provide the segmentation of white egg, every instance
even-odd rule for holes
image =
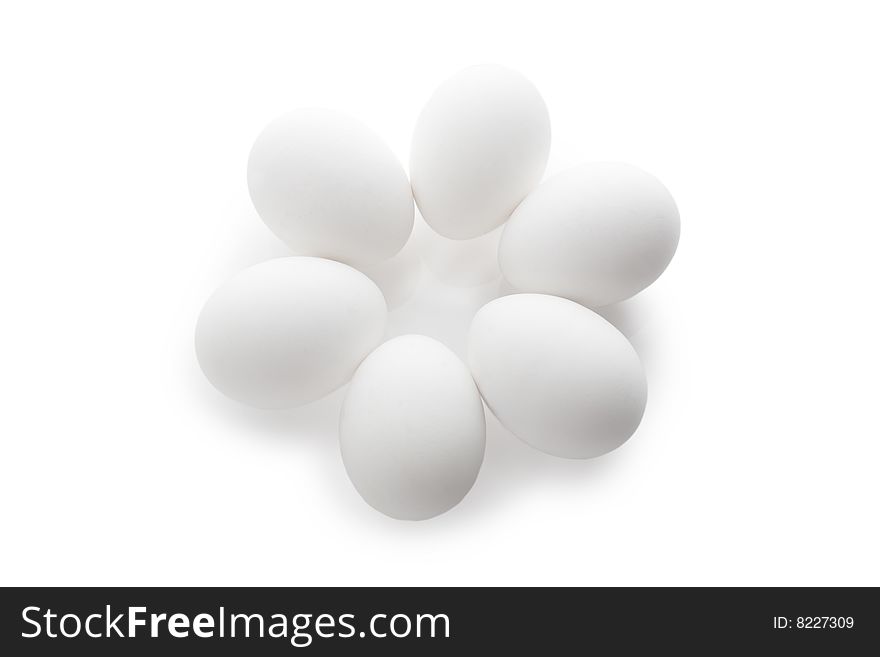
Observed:
[[[226,395],[240,402],[263,408],[291,408],[323,397],[348,381],[361,361],[380,341],[384,333],[387,311],[382,293],[371,280],[351,267],[335,261],[309,257],[284,257],[258,264],[240,272],[214,293],[203,308],[196,327],[195,346],[200,366],[213,385]]]
[[[296,253],[324,257],[356,265],[372,264],[391,257],[403,247],[412,230],[414,210],[411,188],[403,167],[383,141],[367,127],[347,115],[323,109],[300,109],[281,116],[267,126],[253,144],[248,163],[248,185],[253,203],[264,222]]]
[[[485,420],[482,402],[468,369],[455,354],[437,340],[419,335],[406,335],[389,340],[368,356],[357,370],[346,393],[340,421],[341,453],[349,478],[366,502],[383,513],[396,519],[417,520],[426,519],[442,513],[459,503],[471,488],[482,464],[485,446]]]
[[[513,213],[504,228],[499,248],[499,265],[504,276],[516,290],[562,296],[592,307],[599,307],[629,298],[654,282],[667,267],[677,248],[680,230],[679,214],[672,196],[656,178],[633,166],[615,163],[594,163],[579,166],[552,177],[525,198]]]
[[[483,65],[465,69],[443,83],[429,100],[417,121],[411,146],[410,170],[413,192],[418,206],[427,223],[439,234],[451,239],[470,239],[486,234],[503,223],[522,199],[541,181],[547,161],[550,147],[550,123],[547,109],[537,89],[521,74],[499,66]]]
[[[638,356],[624,336],[598,314],[570,300],[547,295],[519,294],[496,299],[478,310],[469,333],[468,358],[474,378],[487,405],[506,428],[525,442],[544,452],[567,458],[591,458],[613,450],[627,440],[639,425],[645,408],[647,392],[645,376]]]

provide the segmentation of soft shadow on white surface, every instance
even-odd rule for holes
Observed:
[[[650,370],[654,365],[655,347],[657,336],[653,331],[656,327],[652,325],[654,314],[649,289],[629,299],[594,310],[618,329],[632,344],[646,368]]]
[[[286,410],[267,410],[250,408],[216,394],[210,412],[221,414],[225,422],[240,426],[244,435],[255,436],[269,440],[279,440],[287,442],[297,442],[319,440],[335,440],[338,429],[339,414],[347,385],[321,399],[297,408]]]
[[[418,289],[422,278],[422,262],[420,257],[417,237],[414,230],[401,251],[388,260],[366,267],[360,268],[362,272],[372,279],[380,289],[385,297],[388,310],[393,310],[403,305],[411,299]]]
[[[528,495],[534,487],[552,486],[557,487],[576,486],[581,489],[602,486],[619,466],[626,453],[620,451],[595,459],[565,459],[543,453],[522,441],[505,428],[490,410],[486,407],[487,437],[487,448],[483,468],[471,494],[462,504],[460,513],[462,520],[492,512],[492,508],[503,505],[515,504],[520,496]]]
[[[390,312],[386,332],[386,339],[410,333],[426,335],[442,342],[464,360],[466,356],[466,346],[467,334],[473,317],[481,307],[498,296],[497,289],[497,282],[493,281],[483,285],[468,287],[457,287],[443,283],[429,272],[425,271],[424,280],[417,293],[409,303]]]
[[[631,341],[647,329],[650,321],[650,314],[647,299],[641,294],[624,301],[595,309],[595,311],[613,325]]]
[[[498,279],[501,273],[498,263],[497,253],[503,227],[498,228],[481,237],[467,240],[454,240],[438,235],[417,213],[413,234],[423,262],[438,280],[455,287],[469,287],[482,286]]]

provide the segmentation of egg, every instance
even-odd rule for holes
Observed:
[[[381,341],[385,328],[387,311],[383,295],[370,279],[347,265],[326,259],[293,256],[266,261],[241,271],[209,297],[198,319],[195,335],[196,355],[204,374],[215,387],[232,399],[260,408],[291,408],[323,397],[348,381],[361,361]]]
[[[499,263],[503,276],[516,290],[562,296],[592,307],[599,307],[629,298],[654,282],[667,267],[677,248],[680,230],[679,212],[671,195],[656,178],[634,166],[617,163],[591,163],[576,167],[550,178],[523,200],[504,227],[499,247]]]
[[[609,452],[624,443],[638,427],[646,405],[647,387],[642,365],[632,346],[621,333],[596,313],[572,301],[555,296],[535,294],[516,294],[491,301],[479,310],[473,319],[468,338],[468,360],[474,378],[487,405],[505,427],[522,440],[543,452],[567,458],[590,458]]]
[[[366,126],[344,114],[324,109],[300,109],[281,116],[270,123],[257,138],[250,152],[247,174],[250,195],[257,212],[270,229],[297,254],[324,257],[360,266],[373,264],[391,257],[402,249],[412,230],[414,207],[409,181],[403,167],[386,144]]]
[[[540,181],[544,172],[550,150],[550,122],[546,105],[534,85],[518,72],[494,65],[481,65],[465,69],[443,83],[429,100],[418,118],[413,136],[410,157],[410,173],[413,191],[420,212],[432,229],[444,237],[455,239],[470,239],[484,235],[502,224],[518,204]]]
[[[437,340],[421,335],[404,335],[385,342],[366,358],[355,373],[344,399],[339,428],[341,454],[347,474],[358,492],[368,504],[383,513],[396,519],[421,520],[441,514],[459,503],[472,487],[482,464],[485,447],[485,418],[481,399],[467,367],[455,354]]]

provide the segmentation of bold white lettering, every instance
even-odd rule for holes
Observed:
[[[39,612],[40,608],[38,607],[30,606],[22,609],[22,618],[25,622],[29,623],[35,627],[36,631],[30,634],[22,632],[21,636],[24,638],[33,638],[38,636],[41,632],[41,625],[36,621],[28,617],[29,612],[33,610]]]

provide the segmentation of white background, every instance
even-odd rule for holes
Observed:
[[[0,300],[1,580],[3,584],[415,584],[765,584],[880,584],[878,377],[878,247],[880,211],[880,38],[872,3],[445,2],[5,3],[0,11]],[[485,467],[465,502],[444,516],[422,523],[393,522],[365,505],[346,479],[333,433],[342,393],[290,414],[246,413],[218,395],[202,377],[194,358],[191,335],[200,305],[217,285],[244,266],[287,253],[250,206],[244,173],[250,144],[265,123],[283,111],[308,104],[346,110],[375,128],[406,163],[410,133],[420,108],[437,84],[463,66],[492,61],[521,70],[539,86],[551,112],[554,144],[548,174],[584,160],[628,160],[656,174],[677,198],[683,222],[679,252],[665,275],[645,293],[606,314],[631,337],[647,368],[650,400],[643,424],[627,445],[597,462],[567,461],[539,454],[490,423]],[[438,335],[459,351],[471,315],[500,285],[449,288],[436,281],[444,253],[440,266],[423,271],[414,299],[392,312],[389,335],[409,331]]]

